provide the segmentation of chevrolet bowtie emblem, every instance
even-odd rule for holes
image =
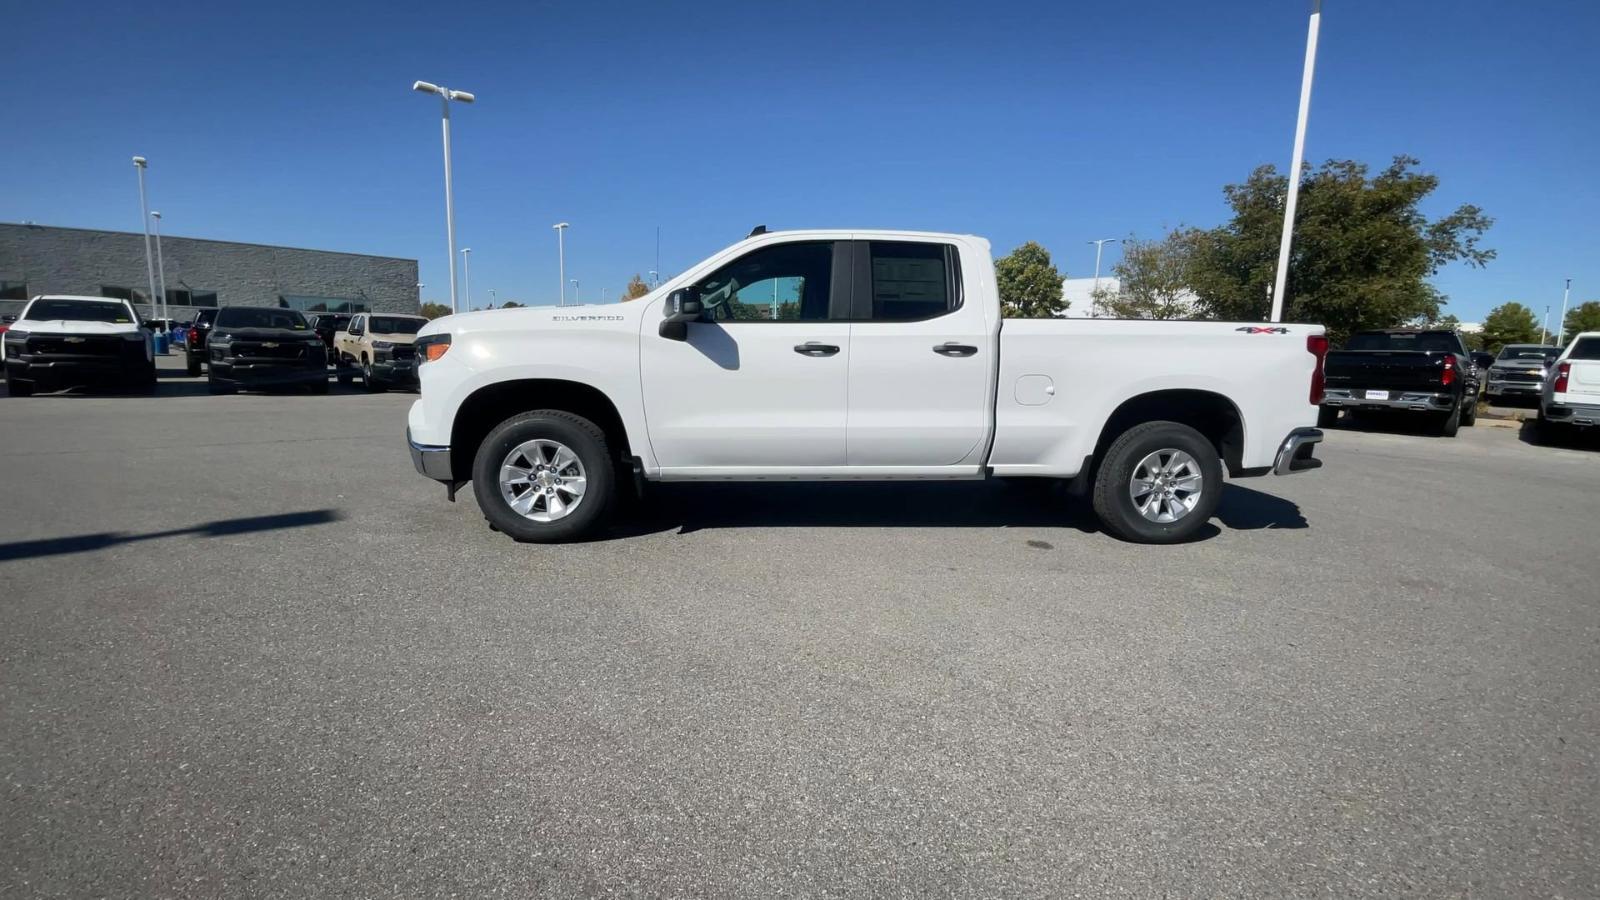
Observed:
[[[275,348],[280,345],[276,342],[265,342],[261,345],[266,348]]]
[[[86,339],[82,337],[67,337],[63,340],[67,343],[83,343]]]

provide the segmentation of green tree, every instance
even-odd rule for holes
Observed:
[[[1600,331],[1600,301],[1587,301],[1574,308],[1570,309],[1565,317],[1563,339],[1569,340],[1578,333]]]
[[[1493,352],[1507,344],[1520,343],[1537,343],[1539,335],[1539,324],[1532,310],[1518,302],[1509,302],[1491,310],[1484,319],[1482,331],[1484,349]]]
[[[1118,318],[1167,319],[1184,318],[1193,315],[1194,295],[1191,289],[1190,271],[1198,232],[1194,229],[1179,229],[1169,232],[1163,239],[1142,241],[1132,237],[1122,242],[1122,257],[1114,269],[1119,281],[1119,290],[1100,289],[1093,298],[1101,311]]]
[[[1071,305],[1063,298],[1062,275],[1053,265],[1048,251],[1035,242],[1029,241],[996,262],[996,275],[1003,316],[1015,318],[1047,318],[1057,316]]]
[[[635,274],[630,280],[623,292],[619,302],[624,302],[644,296],[649,293],[650,289],[648,285],[643,281],[639,274]]]
[[[449,307],[443,304],[429,301],[421,304],[419,314],[431,320],[448,315],[452,312]]]
[[[1494,258],[1496,252],[1479,245],[1492,220],[1474,205],[1463,205],[1447,216],[1430,221],[1418,207],[1439,185],[1438,177],[1417,171],[1418,160],[1400,155],[1390,166],[1373,176],[1365,163],[1334,159],[1302,175],[1284,307],[1284,320],[1325,324],[1336,341],[1361,328],[1392,327],[1415,319],[1435,320],[1445,298],[1427,281],[1440,267],[1457,260],[1479,268]],[[1288,179],[1269,165],[1257,168],[1243,184],[1228,185],[1223,191],[1234,213],[1230,222],[1199,234],[1191,276],[1203,311],[1214,317],[1246,321],[1261,321],[1269,313]]]
[[[516,301],[507,301],[501,305],[500,309],[517,308],[521,308],[525,305]]]

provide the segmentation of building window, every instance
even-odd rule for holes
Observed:
[[[369,308],[365,301],[348,298],[298,295],[279,295],[279,306],[307,313],[355,313],[368,312]]]
[[[167,291],[167,301],[168,305],[213,308],[217,306],[217,293],[213,291],[186,289],[169,289]]]
[[[26,281],[12,281],[0,280],[0,300],[28,300]]]
[[[136,304],[149,303],[148,297],[142,290],[123,286],[101,285],[101,297],[127,300]]]

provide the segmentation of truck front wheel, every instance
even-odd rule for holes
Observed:
[[[473,465],[473,487],[480,507],[492,527],[520,541],[547,543],[578,540],[598,532],[608,522],[616,493],[615,472],[604,432],[588,420],[561,410],[538,410],[513,416],[492,430],[479,446]]]
[[[1129,542],[1157,544],[1176,543],[1189,539],[1208,522],[1218,505],[1223,484],[1222,469],[1217,450],[1207,438],[1189,426],[1169,421],[1141,423],[1125,432],[1112,443],[1101,462],[1094,481],[1093,506],[1104,528],[1113,535]]]

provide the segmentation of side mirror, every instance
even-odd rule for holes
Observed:
[[[660,336],[670,340],[683,341],[687,340],[687,324],[701,315],[703,307],[697,295],[691,289],[678,289],[671,292],[664,301],[663,310],[664,318],[658,329]]]

